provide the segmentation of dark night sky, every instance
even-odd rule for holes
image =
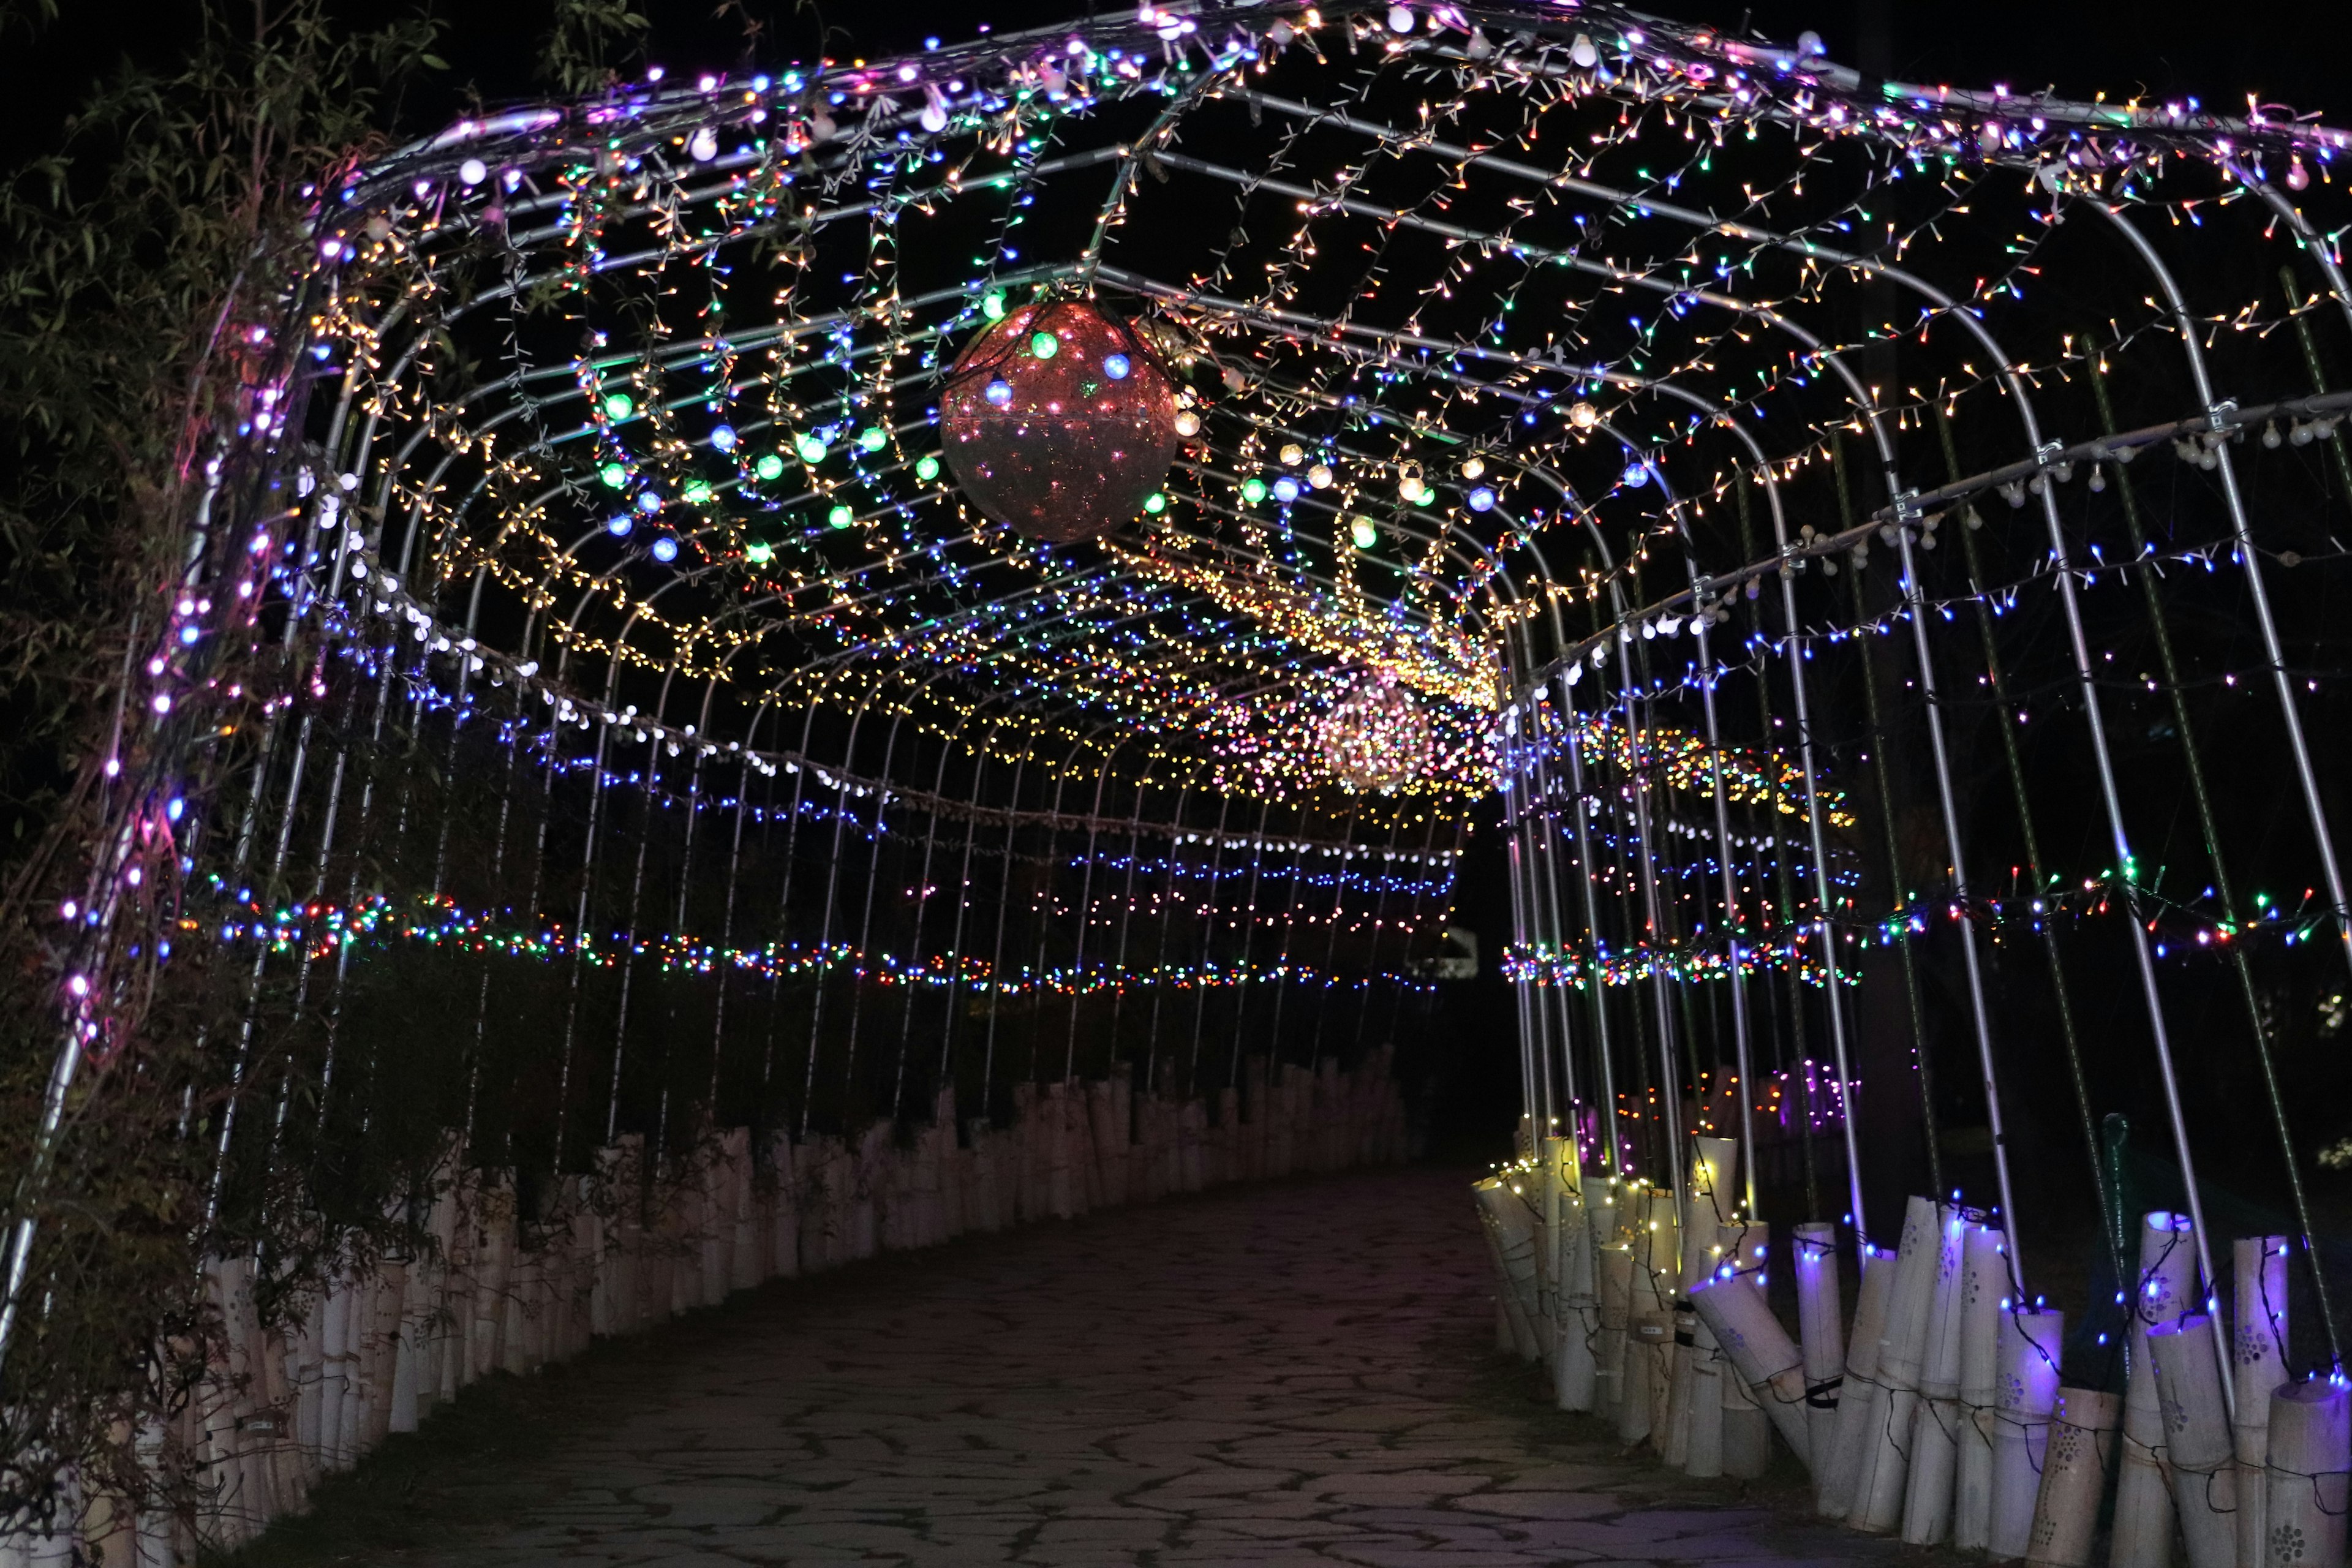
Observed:
[[[2119,0],[1656,0],[1647,10],[1719,26],[1748,25],[1783,40],[1810,26],[1822,33],[1837,59],[1862,64],[1864,12],[1885,17],[1887,74],[1907,79],[1981,84],[2000,79],[2020,92],[2048,85],[2070,95],[2195,95],[2209,106],[2242,106],[2246,93],[2352,122],[2352,5],[2328,0],[2286,7],[2202,7]],[[1115,7],[1075,0],[910,0],[797,6],[788,0],[645,0],[653,26],[650,57],[679,70],[745,62],[744,16],[763,29],[753,57],[767,65],[814,55],[823,36],[837,58],[919,49],[927,34],[952,42],[971,37],[983,20],[1003,31]],[[0,84],[11,107],[6,135],[20,148],[44,140],[87,86],[131,50],[159,60],[179,47],[199,9],[194,0],[60,0],[61,17],[28,49],[20,29],[0,50]],[[327,0],[331,13],[358,22],[428,8],[447,20],[448,100],[406,106],[409,131],[455,113],[467,83],[493,100],[532,95],[533,46],[548,24],[545,0]],[[247,16],[244,0],[216,0],[223,13]]]

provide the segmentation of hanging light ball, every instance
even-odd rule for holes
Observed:
[[[1427,773],[1433,754],[1430,727],[1411,693],[1400,686],[1391,672],[1377,671],[1365,675],[1319,721],[1316,737],[1325,763],[1343,789],[1355,793],[1391,793]]]
[[[1086,300],[1053,300],[1011,309],[971,342],[951,370],[941,404],[944,456],[962,490],[982,512],[1032,538],[1058,544],[1098,534],[1131,519],[1161,484],[1181,441],[1174,387],[1157,353],[1131,324]]]

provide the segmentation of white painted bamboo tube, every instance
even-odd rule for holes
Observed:
[[[1816,1509],[1825,1517],[1843,1520],[1853,1513],[1867,1436],[1877,1415],[1882,1394],[1877,1376],[1885,1325],[1899,1266],[1899,1253],[1877,1249],[1860,1240],[1861,1281],[1847,1350],[1846,1369],[1842,1382],[1832,1451],[1826,1474],[1816,1469]]]
[[[1858,1468],[1849,1522],[1869,1533],[1891,1532],[1900,1521],[1906,1488],[1909,1447],[1920,1399],[1919,1384],[1941,1258],[1939,1205],[1930,1199],[1914,1195],[1909,1201],[1879,1360],[1880,1405],[1864,1436],[1863,1464]]]
[[[1524,1223],[1525,1207],[1509,1190],[1503,1177],[1490,1177],[1473,1186],[1496,1270],[1496,1298],[1509,1324],[1513,1352],[1530,1361],[1536,1358],[1538,1344],[1528,1309],[1532,1304],[1532,1230]],[[1515,1210],[1520,1219],[1519,1230],[1515,1234],[1510,1227]],[[1522,1274],[1528,1278],[1526,1287],[1521,1284]]]
[[[1633,1307],[1629,1318],[1626,1354],[1625,1394],[1619,1410],[1618,1434],[1622,1441],[1631,1443],[1656,1436],[1664,1418],[1665,1364],[1673,1344],[1673,1315],[1656,1307],[1654,1297],[1645,1291],[1637,1272],[1633,1284]]]
[[[373,1297],[374,1316],[369,1332],[367,1422],[363,1441],[371,1448],[389,1434],[410,1263],[404,1258],[387,1256],[377,1259]]]
[[[2284,1355],[2287,1331],[2287,1237],[2276,1236],[2238,1238],[2233,1242],[2234,1319],[2233,1353],[2234,1403],[2233,1448],[2240,1468],[2237,1527],[2240,1568],[2264,1568],[2268,1487],[2263,1474],[2267,1462],[2269,1410],[2273,1393],[2286,1381]]]
[[[1538,1241],[1537,1260],[1538,1322],[1543,1360],[1556,1373],[1560,1334],[1562,1270],[1566,1254],[1565,1237],[1567,1190],[1559,1168],[1559,1139],[1547,1137],[1540,1140],[1534,1163],[1528,1174],[1532,1181]]]
[[[1727,1367],[1720,1377],[1723,1473],[1737,1479],[1760,1479],[1769,1463],[1772,1426],[1746,1379],[1728,1360],[1717,1336],[1707,1328],[1710,1348]],[[1769,1227],[1759,1222],[1725,1225],[1718,1229],[1718,1247],[1724,1261],[1717,1274],[1729,1270],[1729,1279],[1761,1296],[1766,1288],[1769,1247]],[[1798,1459],[1810,1464],[1809,1448],[1798,1447]]]
[[[320,1401],[318,1445],[323,1468],[331,1470],[346,1468],[352,1460],[345,1441],[344,1405],[350,1395],[353,1292],[350,1283],[338,1269],[324,1285],[326,1304],[321,1351]]]
[[[2148,1335],[2166,1437],[2168,1472],[2189,1568],[2233,1568],[2236,1558],[2237,1475],[2228,1407],[2216,1358],[2214,1319],[2206,1313],[2192,1313],[2150,1330]]]
[[[1693,1310],[1706,1321],[1737,1372],[1775,1427],[1801,1457],[1810,1440],[1805,1413],[1802,1355],[1768,1306],[1760,1290],[1736,1278],[1709,1281],[1692,1292]]]
[[[1620,1241],[1597,1247],[1595,1253],[1599,1283],[1599,1329],[1596,1346],[1596,1413],[1613,1423],[1618,1420],[1625,1400],[1628,1374],[1628,1334],[1633,1299],[1635,1267],[1632,1247]]]
[[[1841,1294],[1836,1258],[1836,1226],[1816,1222],[1797,1226],[1792,1237],[1792,1259],[1807,1395],[1808,1444],[1799,1453],[1807,1462],[1819,1489],[1834,1452],[1837,1407],[1844,1367]]]
[[[1636,1280],[1632,1344],[1642,1373],[1642,1385],[1648,1410],[1644,1432],[1667,1463],[1677,1463],[1680,1456],[1673,1447],[1671,1395],[1678,1360],[1674,1304],[1679,1296],[1681,1207],[1675,1194],[1660,1187],[1644,1188],[1643,1229],[1635,1240],[1643,1268]]]
[[[1955,1473],[1952,1543],[1962,1550],[1984,1550],[1989,1541],[1994,1468],[1992,1439],[2000,1368],[2000,1332],[2010,1288],[2003,1232],[1989,1225],[1972,1225],[1966,1233],[1961,1288],[1958,1400],[1960,1411]]]
[[[2061,1388],[2055,1404],[2049,1442],[2024,1561],[2049,1568],[2086,1568],[2091,1557],[2101,1501],[2113,1468],[2122,1403],[2115,1394],[2084,1389]]]
[[[2332,1380],[2280,1385],[2272,1394],[2268,1435],[2265,1568],[2341,1568],[2345,1562],[2348,1472],[2352,1472],[2352,1391]]]
[[[1550,1161],[1560,1193],[1561,1215],[1557,1253],[1559,1290],[1553,1368],[1556,1407],[1577,1413],[1594,1408],[1597,1373],[1594,1347],[1598,1319],[1590,1215],[1583,1200],[1583,1181],[1573,1139],[1549,1139]]]
[[[2012,1561],[2026,1555],[2031,1543],[2060,1387],[2060,1355],[2063,1339],[2063,1314],[2054,1310],[2003,1311],[1997,1332],[1995,1391],[1991,1438],[1992,1465],[1985,1548],[1995,1560]]]
[[[1949,1535],[1962,1413],[1958,1400],[1966,1238],[1976,1226],[1967,1210],[1953,1203],[1938,1206],[1937,1270],[1927,1319],[1927,1346],[1922,1359],[1921,1398],[1914,1422],[1904,1507],[1902,1539],[1910,1545],[1940,1544]]]
[[[1701,1136],[1693,1138],[1694,1148],[1688,1177],[1689,1190],[1679,1243],[1681,1250],[1681,1286],[1685,1294],[1713,1274],[1719,1260],[1717,1227],[1737,1218],[1738,1206],[1733,1184],[1739,1152],[1736,1139]]]
[[[1687,1335],[1678,1331],[1678,1350],[1688,1371],[1688,1392],[1683,1417],[1685,1472],[1696,1479],[1712,1479],[1723,1475],[1723,1426],[1725,1389],[1724,1362],[1714,1336],[1694,1311],[1677,1313],[1678,1323],[1689,1326]]]
[[[2189,1217],[2158,1210],[2146,1215],[2140,1230],[2139,1279],[2130,1291],[2129,1373],[2125,1400],[2121,1457],[2109,1559],[2110,1568],[2168,1568],[2174,1560],[2175,1510],[2170,1489],[2162,1471],[2164,1439],[2161,1413],[2147,1338],[2148,1328],[2172,1321],[2199,1305],[2194,1240]]]
[[[1662,1414],[1653,1416],[1656,1427],[1652,1439],[1664,1463],[1675,1468],[1685,1468],[1690,1460],[1692,1404],[1696,1380],[1693,1352],[1696,1342],[1697,1319],[1688,1309],[1686,1297],[1677,1296],[1670,1311],[1671,1337],[1664,1352],[1663,1374],[1665,1384],[1665,1398]]]

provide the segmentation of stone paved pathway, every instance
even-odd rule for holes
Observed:
[[[944,1248],[809,1285],[791,1284],[663,1330],[670,1343],[595,1368],[563,1436],[497,1480],[520,1500],[510,1524],[377,1560],[432,1568],[639,1564],[1215,1565],[1347,1563],[1374,1568],[1512,1568],[1553,1563],[1883,1562],[1886,1545],[1807,1523],[1787,1505],[1742,1505],[1735,1485],[1692,1486],[1586,1436],[1586,1425],[1548,1415],[1494,1355],[1483,1248],[1462,1173],[1412,1170],[1331,1177],[1180,1201]]]

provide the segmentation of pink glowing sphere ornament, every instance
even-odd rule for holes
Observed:
[[[1358,793],[1391,793],[1424,775],[1431,764],[1433,751],[1429,723],[1410,692],[1402,688],[1391,672],[1377,671],[1364,677],[1319,721],[1317,737],[1325,763],[1344,790]]]
[[[945,457],[963,492],[985,514],[1034,539],[1060,544],[1097,535],[1133,518],[1160,485],[1182,441],[1175,387],[1157,355],[1129,323],[1083,300],[1055,300],[1016,308],[974,338],[953,366],[941,404]]]

